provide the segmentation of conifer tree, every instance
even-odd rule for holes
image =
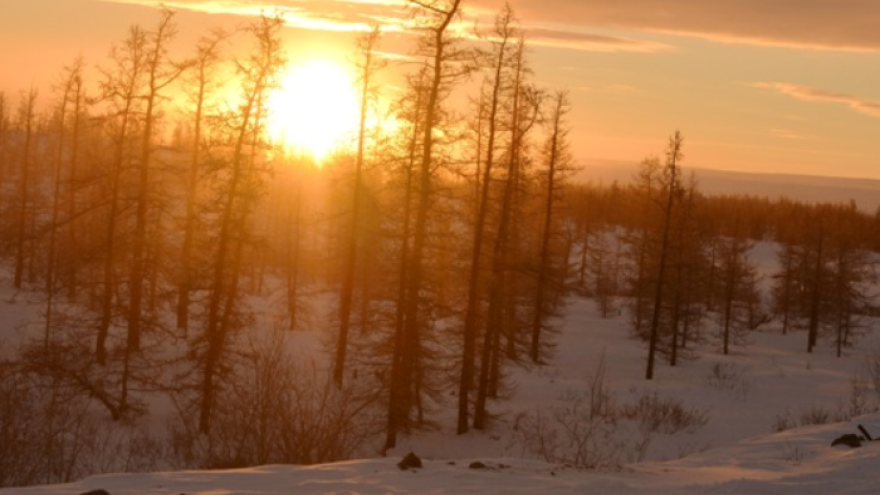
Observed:
[[[35,221],[31,214],[32,198],[34,186],[32,177],[36,162],[34,158],[38,131],[37,126],[36,104],[38,95],[36,88],[32,87],[27,94],[23,94],[19,106],[17,120],[17,126],[24,134],[24,141],[20,149],[17,195],[15,215],[15,254],[14,285],[15,289],[22,289],[27,260],[34,253],[29,253],[29,240],[30,222]]]
[[[199,409],[198,431],[203,434],[210,434],[213,411],[217,404],[220,385],[234,332],[247,324],[249,318],[243,306],[241,280],[244,273],[244,252],[248,243],[252,242],[249,221],[256,205],[259,191],[266,177],[257,152],[264,137],[264,122],[262,118],[268,93],[277,83],[278,74],[286,62],[281,46],[279,32],[282,22],[280,18],[261,16],[250,24],[247,30],[254,40],[255,48],[245,60],[236,62],[241,80],[241,105],[237,113],[228,115],[226,124],[232,146],[225,169],[218,171],[219,193],[217,199],[216,246],[209,263],[210,285],[204,304],[199,357]]]
[[[467,299],[463,324],[462,361],[458,395],[458,435],[467,432],[469,428],[469,413],[470,393],[474,386],[476,345],[482,293],[481,278],[485,277],[483,248],[486,243],[486,231],[490,205],[490,192],[493,188],[496,159],[500,130],[499,114],[505,90],[509,91],[509,74],[514,38],[518,31],[512,9],[507,3],[501,13],[496,17],[491,52],[484,55],[488,60],[487,67],[492,73],[485,83],[489,86],[489,93],[486,97],[485,122],[478,122],[478,137],[482,138],[484,131],[486,136],[485,149],[478,145],[476,184],[477,194],[476,217],[474,221],[467,290]]]
[[[412,5],[429,13],[420,43],[420,50],[426,59],[425,84],[418,89],[424,92],[423,108],[418,129],[421,134],[416,142],[414,167],[412,171],[412,210],[411,241],[407,241],[404,275],[401,279],[400,312],[394,341],[387,420],[385,450],[396,446],[398,431],[406,426],[410,410],[418,401],[423,378],[422,343],[427,316],[424,312],[423,293],[425,289],[427,264],[425,259],[429,232],[429,215],[435,200],[435,171],[439,164],[439,153],[436,133],[442,121],[441,104],[453,84],[472,69],[467,65],[461,66],[463,52],[454,46],[456,38],[448,29],[459,13],[461,0],[409,0]]]
[[[358,41],[358,56],[362,58],[357,62],[358,76],[360,83],[360,109],[352,200],[351,219],[345,245],[345,264],[343,268],[343,281],[340,294],[339,313],[339,328],[334,365],[333,380],[338,386],[342,386],[343,382],[354,289],[354,279],[357,266],[358,239],[361,217],[363,180],[368,111],[372,100],[376,98],[375,76],[384,64],[376,55],[381,32],[377,27]]]
[[[196,47],[196,53],[184,80],[191,109],[192,137],[190,147],[190,159],[185,176],[185,201],[183,225],[183,238],[181,245],[177,293],[176,320],[176,327],[186,332],[189,326],[190,304],[191,292],[196,278],[195,256],[197,236],[199,229],[197,211],[201,203],[199,181],[207,172],[205,156],[209,149],[206,129],[211,116],[216,110],[212,109],[212,100],[219,86],[220,44],[227,38],[227,34],[221,31],[214,31],[200,39]]]
[[[673,217],[676,208],[681,196],[681,179],[680,162],[683,157],[682,151],[683,137],[677,130],[670,138],[667,149],[662,185],[664,198],[660,228],[658,259],[654,286],[651,317],[649,331],[649,345],[645,378],[649,380],[653,379],[656,357],[660,337],[662,308],[666,298],[665,288],[668,280],[667,265],[670,255],[670,245]]]

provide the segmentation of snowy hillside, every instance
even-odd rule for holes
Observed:
[[[644,345],[630,337],[626,314],[603,320],[590,300],[574,297],[565,311],[554,361],[547,366],[514,371],[509,398],[491,405],[496,420],[488,432],[454,436],[455,419],[451,410],[438,419],[437,429],[408,437],[388,456],[317,466],[265,466],[246,469],[93,476],[71,484],[0,490],[0,494],[67,495],[102,489],[111,494],[298,494],[338,493],[359,494],[412,493],[456,494],[467,493],[611,493],[620,494],[722,493],[727,494],[788,493],[802,495],[833,493],[874,494],[880,480],[880,443],[866,443],[862,448],[830,447],[831,442],[843,434],[856,433],[859,424],[880,438],[876,395],[866,382],[865,367],[880,348],[874,334],[865,335],[839,359],[826,341],[815,353],[806,354],[804,332],[782,335],[775,323],[766,325],[732,348],[732,355],[722,356],[711,336],[694,357],[673,368],[663,364],[654,381],[644,381]],[[675,432],[645,429],[644,422],[617,418],[613,435],[600,431],[591,438],[591,448],[603,455],[597,471],[577,470],[565,460],[568,453],[563,437],[543,436],[549,459],[536,453],[534,431],[530,438],[524,425],[557,417],[584,403],[579,402],[601,374],[609,403],[636,404],[648,398],[672,401],[701,416],[705,421]],[[5,341],[15,341],[24,329],[15,323],[34,316],[23,295],[14,296],[8,288],[1,302]],[[774,248],[764,243],[752,252],[764,272],[770,272]],[[401,470],[396,465],[402,456],[412,450],[425,462],[422,469]],[[311,338],[315,346],[321,335],[298,335],[300,348]],[[715,330],[711,321],[704,330],[709,337]],[[484,467],[471,468],[476,461]]]
[[[846,447],[829,447],[827,439],[849,431],[852,425],[838,424],[804,428],[744,441],[733,446],[696,455],[677,461],[638,464],[614,473],[590,473],[535,461],[515,459],[482,459],[483,468],[471,468],[471,459],[427,460],[421,469],[399,470],[394,459],[363,460],[308,467],[288,466],[268,466],[233,470],[97,476],[72,484],[0,491],[5,494],[40,495],[72,495],[102,489],[113,495],[205,494],[304,495],[334,493],[356,495],[398,493],[465,494],[677,494],[681,493],[734,494],[875,494],[880,480],[880,443],[853,450]],[[860,419],[868,427],[880,431],[880,415]]]

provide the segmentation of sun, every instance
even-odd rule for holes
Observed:
[[[351,147],[359,122],[359,101],[351,73],[342,66],[327,60],[316,60],[305,64],[292,66],[282,77],[279,86],[270,96],[268,102],[269,111],[267,129],[270,139],[292,153],[309,155],[320,163],[335,149]]]

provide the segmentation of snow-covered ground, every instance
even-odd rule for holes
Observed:
[[[732,494],[876,494],[880,483],[880,441],[855,448],[829,445],[836,437],[857,431],[859,423],[880,438],[880,416],[875,395],[857,397],[853,391],[867,359],[880,352],[880,339],[869,332],[841,357],[837,359],[829,342],[823,342],[814,354],[806,354],[806,335],[798,331],[785,336],[774,322],[749,335],[746,343],[733,346],[731,355],[722,356],[718,344],[703,344],[694,359],[684,360],[675,368],[659,364],[654,381],[644,381],[645,349],[630,337],[626,315],[602,320],[591,301],[575,298],[565,312],[554,360],[548,366],[512,372],[510,397],[491,406],[497,419],[488,431],[454,436],[454,406],[438,419],[439,429],[407,438],[388,456],[316,466],[264,466],[238,470],[102,475],[69,484],[0,490],[0,494],[62,495],[104,489],[112,495],[189,494],[384,494],[388,493],[475,494],[503,493],[652,494],[703,493]],[[522,458],[523,446],[515,441],[517,418],[563,405],[563,397],[586,389],[600,362],[604,364],[607,383],[619,403],[631,402],[647,394],[677,399],[681,404],[704,412],[708,422],[691,434],[657,435],[647,449],[645,462],[625,464],[606,471],[584,471],[562,464]],[[26,316],[23,299],[0,299],[2,322]],[[759,245],[752,253],[765,273],[773,260],[772,245]],[[423,459],[423,468],[401,470],[396,466],[401,457],[412,450]],[[825,417],[824,424],[796,427],[804,416]],[[707,335],[715,330],[712,321],[705,322]],[[483,463],[483,468],[471,468],[473,462]]]
[[[851,430],[851,425],[835,424],[800,429],[749,439],[728,447],[690,456],[680,460],[636,464],[614,473],[585,472],[541,462],[516,459],[482,459],[484,469],[470,468],[472,459],[425,460],[421,469],[399,470],[396,459],[369,459],[306,467],[279,465],[220,471],[187,471],[166,473],[105,475],[92,477],[71,484],[2,490],[3,494],[19,493],[23,495],[72,495],[102,488],[112,495],[225,494],[274,495],[348,494],[353,495],[392,494],[629,494],[772,494],[823,495],[828,494],[875,495],[880,484],[880,443],[856,449],[829,446],[828,439]],[[867,428],[880,429],[880,416],[860,418]]]

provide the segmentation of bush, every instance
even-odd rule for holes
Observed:
[[[560,399],[560,405],[519,415],[515,420],[513,444],[519,447],[521,455],[537,457],[548,462],[563,464],[585,469],[613,469],[628,461],[640,461],[645,459],[648,449],[656,435],[693,434],[708,421],[707,413],[700,409],[686,407],[678,400],[645,393],[632,403],[619,404],[616,397],[606,385],[604,358],[598,365],[587,390],[567,392]]]
[[[814,405],[803,410],[796,414],[788,409],[782,414],[777,414],[772,429],[776,433],[797,427],[815,425],[819,425],[847,421],[852,418],[843,407],[838,407],[837,410],[830,410],[822,406]]]
[[[163,455],[158,443],[136,425],[119,423],[108,423],[99,419],[91,400],[62,381],[24,371],[17,363],[0,363],[0,487],[69,482],[89,475],[108,472],[154,470]]]
[[[712,388],[728,392],[734,397],[740,400],[746,400],[750,389],[751,383],[744,375],[746,369],[729,363],[715,363],[706,379],[706,384]]]
[[[365,448],[381,429],[381,424],[373,414],[373,397],[361,393],[355,388],[340,389],[320,379],[322,375],[317,369],[294,365],[279,340],[269,339],[265,342],[256,342],[244,363],[230,375],[231,383],[223,390],[214,410],[211,433],[207,435],[198,434],[195,396],[176,397],[180,413],[170,427],[176,467],[213,469],[242,467],[275,463],[300,464],[321,463],[348,459]]]

